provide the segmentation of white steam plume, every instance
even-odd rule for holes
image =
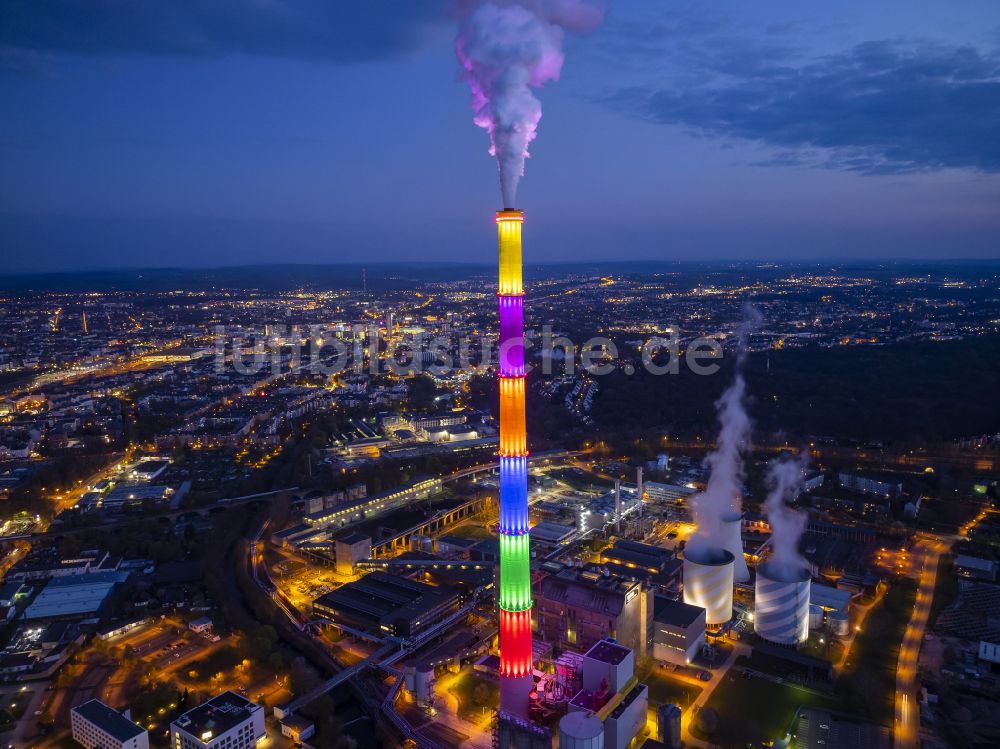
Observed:
[[[475,124],[489,131],[491,143],[490,153],[497,157],[504,208],[514,208],[518,183],[542,114],[541,104],[531,90],[559,77],[564,59],[563,42],[564,30],[584,31],[594,28],[604,20],[606,0],[495,0],[485,3],[466,0],[457,4],[462,19],[456,42],[456,52],[471,90]]]
[[[723,531],[723,519],[727,514],[741,512],[741,496],[744,477],[743,456],[749,447],[752,424],[745,407],[746,385],[742,372],[746,354],[746,343],[751,332],[759,326],[763,317],[752,305],[745,305],[743,321],[737,331],[738,345],[736,374],[733,382],[724,392],[716,403],[720,427],[716,448],[705,458],[711,472],[705,490],[690,499],[697,528],[686,546],[690,553],[705,554],[725,546],[726,537]]]
[[[796,498],[802,485],[809,456],[803,451],[797,457],[783,456],[769,464],[766,478],[769,488],[764,509],[772,529],[771,542],[772,553],[767,562],[769,571],[785,579],[793,579],[800,570],[808,567],[806,560],[801,556],[798,546],[807,521],[807,512],[791,507],[788,503]]]

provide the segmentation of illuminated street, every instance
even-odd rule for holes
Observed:
[[[920,744],[920,708],[917,698],[917,669],[920,651],[927,626],[934,595],[940,556],[948,547],[946,543],[936,540],[920,540],[914,550],[914,565],[919,564],[918,588],[913,612],[900,647],[896,678],[894,745],[897,749],[917,749]]]

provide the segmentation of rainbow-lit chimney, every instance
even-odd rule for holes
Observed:
[[[503,713],[528,719],[530,695],[534,685],[532,675],[531,593],[527,480],[527,446],[525,420],[525,380],[521,229],[524,217],[522,211],[506,209],[496,213],[499,244],[499,281],[498,285],[499,325],[500,446],[499,453],[500,489],[499,531],[500,551],[499,618],[501,691],[500,708]]]

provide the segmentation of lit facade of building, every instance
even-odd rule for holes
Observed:
[[[146,730],[132,721],[128,716],[112,708],[97,699],[93,699],[71,709],[70,714],[72,735],[74,740],[87,749],[149,749],[148,734]]]
[[[231,691],[226,691],[198,707],[188,711],[170,724],[170,749],[253,749],[266,734],[265,727],[264,708]]]
[[[499,609],[501,690],[500,709],[507,714],[523,718],[528,718],[530,693],[533,688],[530,567],[527,479],[528,454],[525,421],[525,381],[521,231],[524,213],[516,210],[503,210],[496,214],[499,250],[498,307],[499,316],[500,472],[500,574]]]

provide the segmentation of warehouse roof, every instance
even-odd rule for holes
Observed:
[[[656,596],[654,603],[654,621],[671,626],[686,628],[705,615],[705,608],[670,599],[663,596]]]
[[[812,584],[810,587],[810,603],[821,607],[828,610],[836,610],[846,614],[849,601],[852,597],[851,591],[831,587],[823,585]]]
[[[129,573],[105,572],[53,578],[25,611],[25,617],[30,620],[79,615],[83,616],[97,612],[104,601],[118,583],[127,578]]]

